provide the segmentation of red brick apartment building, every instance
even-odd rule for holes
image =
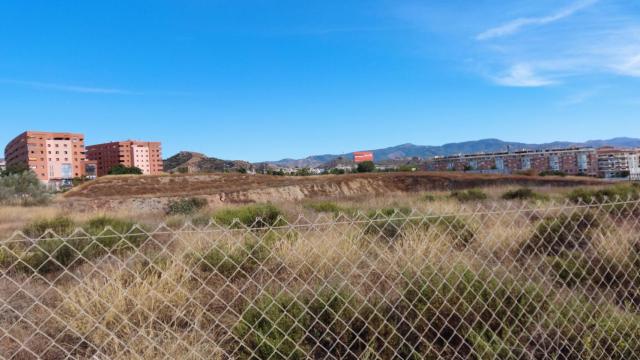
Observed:
[[[433,158],[427,161],[427,170],[436,171],[464,171],[510,173],[525,171],[534,171],[538,172],[551,171],[563,172],[570,175],[577,175],[598,176],[598,157],[595,149],[587,148],[568,148],[566,149],[532,150],[526,150],[511,152],[487,153],[440,157]]]
[[[97,162],[97,175],[100,176],[108,175],[111,168],[119,164],[129,167],[135,166],[141,169],[145,175],[154,175],[161,174],[163,170],[162,154],[160,142],[149,142],[126,140],[128,141],[113,142],[87,146],[87,158]]]
[[[5,147],[5,159],[7,167],[24,165],[29,167],[38,177],[44,183],[55,186],[64,185],[70,185],[73,178],[88,177],[94,176],[91,162],[85,159],[84,134],[30,131],[26,131],[15,138]]]

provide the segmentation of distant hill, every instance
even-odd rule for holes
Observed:
[[[226,160],[210,157],[200,153],[185,151],[183,151],[163,161],[164,172],[175,172],[204,173],[234,171],[240,171],[243,169],[249,171],[254,169],[253,165],[247,161]]]
[[[543,144],[530,144],[515,142],[508,142],[497,139],[485,139],[481,140],[447,144],[440,146],[431,146],[415,145],[409,143],[387,148],[373,150],[374,155],[376,162],[392,160],[401,160],[415,157],[422,158],[427,158],[437,156],[442,156],[486,152],[506,151],[508,149],[514,150],[531,149],[544,149],[570,147],[574,146],[595,147],[609,146],[624,147],[640,147],[640,139],[622,137],[606,140],[592,140],[581,143],[560,141]],[[287,167],[319,167],[340,157],[350,159],[352,154],[340,154],[332,155],[326,154],[324,155],[316,155],[301,159],[285,159],[268,163],[276,166]]]

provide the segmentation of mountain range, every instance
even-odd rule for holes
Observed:
[[[541,144],[531,144],[516,142],[509,142],[496,139],[487,139],[434,146],[416,145],[409,143],[391,147],[373,150],[375,161],[379,162],[417,158],[427,158],[437,156],[447,156],[451,155],[501,151],[531,149],[531,150],[573,147],[591,147],[596,148],[606,146],[610,146],[626,148],[635,148],[640,147],[640,139],[623,137],[606,140],[591,140],[583,142],[577,142],[559,141]],[[272,165],[282,167],[318,167],[328,162],[341,158],[353,158],[351,153],[345,154],[333,154],[315,155],[300,159],[284,159],[277,161],[266,162]]]

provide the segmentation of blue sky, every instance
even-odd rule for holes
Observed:
[[[252,1],[237,0],[125,1],[29,1],[5,0],[0,3],[0,145],[26,129],[84,132],[88,143],[134,138],[163,141],[165,156],[181,150],[201,151],[216,157],[257,161],[385,147],[408,142],[432,145],[491,137],[523,142],[576,141],[624,136],[640,137],[640,2],[625,0],[461,0],[439,1],[396,0]]]

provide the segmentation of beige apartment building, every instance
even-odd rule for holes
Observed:
[[[597,150],[598,158],[598,166],[599,176],[605,178],[628,177],[638,177],[640,174],[640,149],[621,149],[610,147],[604,147]]]
[[[73,178],[93,177],[91,163],[87,161],[85,156],[84,135],[76,133],[42,132],[38,131],[26,131],[12,140],[5,148],[5,161],[7,167],[24,165],[31,169],[43,183],[57,187],[71,184]]]
[[[112,142],[87,146],[87,159],[97,162],[97,175],[100,176],[108,175],[109,171],[115,166],[120,164],[129,167],[135,167],[140,168],[145,175],[154,175],[161,174],[163,170],[161,142],[149,142],[129,140],[126,141]]]

